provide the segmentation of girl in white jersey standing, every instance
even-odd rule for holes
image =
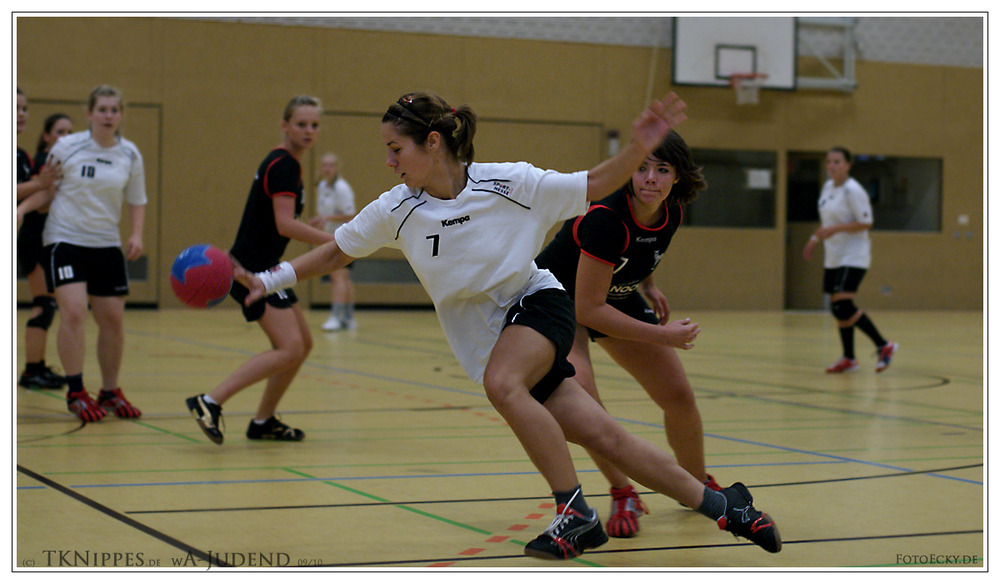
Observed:
[[[317,216],[310,220],[309,224],[313,227],[332,233],[344,223],[350,220],[356,212],[354,192],[349,184],[340,174],[340,161],[335,153],[329,152],[322,157],[320,171],[322,177],[317,186]],[[357,326],[354,316],[354,293],[349,266],[331,274],[331,314],[321,327],[323,331],[356,330]]]
[[[584,213],[588,200],[599,200],[621,186],[671,129],[685,119],[683,103],[672,93],[664,102],[654,101],[633,124],[633,141],[617,155],[588,171],[566,174],[542,170],[527,163],[473,163],[476,115],[467,105],[452,109],[440,96],[410,92],[390,106],[382,119],[381,136],[388,153],[386,161],[403,182],[371,203],[335,233],[335,240],[270,270],[253,274],[237,268],[237,277],[252,290],[247,303],[296,281],[336,270],[384,246],[401,249],[431,297],[449,344],[470,378],[484,385],[487,397],[509,425],[555,496],[558,511],[552,524],[525,547],[525,554],[546,559],[569,559],[608,541],[596,512],[585,501],[566,441],[572,441],[601,454],[641,484],[672,497],[718,522],[719,527],[748,538],[773,553],[781,549],[780,537],[772,520],[752,507],[749,491],[741,483],[719,492],[710,489],[678,465],[669,454],[628,433],[573,379],[574,369],[566,358],[573,344],[576,323],[572,301],[550,272],[538,269],[533,261],[553,224]]]
[[[818,203],[821,226],[810,238],[803,250],[805,260],[811,259],[818,242],[824,242],[824,275],[823,292],[830,295],[831,311],[837,321],[843,350],[843,356],[825,370],[829,373],[839,373],[859,369],[854,350],[854,327],[858,328],[872,340],[878,351],[877,372],[885,371],[899,346],[895,343],[884,339],[868,316],[853,303],[857,290],[870,265],[871,248],[868,230],[873,226],[873,215],[867,191],[850,175],[851,154],[845,147],[834,147],[827,153],[826,164],[828,179],[823,186]]]
[[[85,422],[99,421],[108,410],[123,418],[138,418],[142,413],[125,398],[118,383],[125,341],[123,323],[125,299],[129,289],[125,260],[137,260],[142,254],[146,197],[142,157],[135,145],[119,133],[125,107],[120,91],[104,84],[90,93],[87,113],[90,129],[58,139],[48,158],[62,165],[63,177],[56,187],[32,196],[22,204],[24,213],[52,202],[42,236],[49,262],[45,274],[49,291],[54,292],[61,317],[57,337],[57,347],[66,376],[68,409]],[[86,345],[85,328],[89,308],[98,326],[97,353],[102,385],[95,402],[84,387],[83,368]],[[128,204],[131,232],[123,248],[118,231],[123,202]]]

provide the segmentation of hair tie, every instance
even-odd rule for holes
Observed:
[[[453,108],[450,108],[451,112],[453,115],[457,113],[456,112],[455,108],[451,107]]]

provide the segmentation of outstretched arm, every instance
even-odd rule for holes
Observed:
[[[269,271],[256,274],[249,272],[234,262],[234,278],[250,290],[245,302],[247,306],[259,300],[268,294],[295,284],[296,282],[333,272],[348,265],[354,258],[345,254],[334,240],[321,245],[289,262],[283,262]]]
[[[613,157],[600,163],[589,171],[588,176],[587,199],[591,201],[598,200],[610,194],[628,182],[632,174],[644,160],[666,137],[670,131],[687,119],[684,111],[686,104],[672,91],[662,101],[654,99],[633,123],[632,138],[628,145]]]

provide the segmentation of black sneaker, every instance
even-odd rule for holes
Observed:
[[[49,367],[45,367],[43,371],[29,375],[26,370],[20,377],[19,381],[19,385],[25,388],[32,389],[41,389],[45,390],[56,389],[60,389],[66,385],[66,378],[55,373]]]
[[[204,400],[204,393],[187,399],[186,404],[193,417],[207,436],[216,444],[222,444],[224,438],[219,426],[222,417],[221,413],[222,409],[220,405],[208,402]]]
[[[744,484],[738,482],[720,491],[726,496],[727,504],[725,515],[717,520],[720,529],[728,531],[736,536],[744,537],[769,552],[776,553],[782,549],[782,542],[777,526],[771,517],[755,509],[752,505],[753,499],[748,489]]]
[[[603,529],[596,510],[591,507],[589,516],[585,516],[578,511],[566,505],[559,505],[555,519],[545,531],[525,546],[525,554],[536,558],[562,560],[578,557],[587,549],[599,547],[608,541],[608,536]]]
[[[305,433],[301,430],[292,428],[281,422],[277,417],[273,416],[262,424],[258,424],[251,420],[246,434],[247,438],[257,440],[267,439],[281,441],[300,441],[304,439]]]

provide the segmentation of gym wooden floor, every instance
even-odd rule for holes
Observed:
[[[554,514],[545,483],[479,388],[461,373],[431,311],[359,311],[357,332],[323,333],[324,310],[309,312],[316,346],[282,403],[283,420],[308,432],[303,443],[252,443],[243,436],[262,389],[252,386],[225,405],[225,444],[217,447],[205,437],[184,407],[184,398],[207,391],[251,355],[265,349],[265,336],[233,309],[130,311],[126,314],[127,345],[121,386],[145,415],[136,422],[112,417],[83,427],[66,409],[62,392],[17,390],[14,568],[206,567],[210,565],[398,569],[694,568],[699,569],[985,569],[983,313],[873,312],[875,323],[901,347],[889,371],[876,375],[872,344],[858,333],[860,371],[828,376],[822,370],[840,354],[833,320],[825,313],[704,312],[691,315],[704,329],[694,349],[681,354],[703,415],[708,468],[723,485],[740,480],[753,490],[756,506],[777,519],[785,549],[774,556],[718,530],[712,522],[665,497],[641,489],[650,511],[637,538],[612,541],[569,563],[545,562],[523,556],[522,546],[549,525]],[[594,346],[598,382],[609,411],[631,431],[666,447],[660,413],[637,384]],[[585,493],[605,519],[610,502],[605,481],[581,448],[573,449]],[[25,311],[18,311],[16,368],[22,367]],[[100,380],[92,348],[84,369],[93,391]],[[58,364],[53,334],[48,361]],[[90,321],[87,330],[92,345],[97,327]]]

